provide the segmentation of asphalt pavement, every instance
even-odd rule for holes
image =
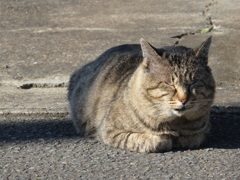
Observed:
[[[240,138],[239,134],[240,124],[240,113],[229,113],[212,113],[211,120],[213,127],[205,143],[200,148],[192,150],[185,149],[172,151],[164,153],[136,153],[110,147],[100,143],[94,139],[80,138],[75,134],[71,121],[68,119],[13,119],[0,123],[0,179],[32,179],[36,180],[41,179],[81,179],[85,180],[102,179],[123,179],[139,179],[144,180],[149,179],[163,180],[168,179],[191,180],[196,179],[239,180],[240,176],[240,163],[239,159],[240,155]]]
[[[191,0],[176,1],[172,0],[123,1],[92,0],[94,1],[76,0],[67,1],[61,0],[38,0],[0,0],[0,128],[0,179],[163,179],[240,179],[240,49],[240,26],[239,22],[240,12],[240,1],[236,0],[205,0],[201,1]],[[191,47],[197,47],[211,35],[213,38],[209,60],[217,85],[217,92],[211,116],[212,130],[206,142],[201,148],[193,150],[181,150],[164,153],[156,153],[150,154],[130,152],[109,147],[102,144],[93,139],[86,139],[78,137],[75,133],[68,115],[68,105],[66,96],[68,80],[72,72],[86,63],[93,60],[107,49],[117,45],[139,43],[140,38],[144,38],[156,47],[171,45],[185,45]]]

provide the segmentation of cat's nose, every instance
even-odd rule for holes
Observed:
[[[188,98],[187,94],[178,94],[178,98],[177,96],[178,101],[179,101],[184,105],[187,103],[188,99]]]
[[[188,98],[182,98],[178,100],[184,105],[186,104],[188,100],[186,99]]]
[[[188,96],[187,89],[186,89],[182,87],[178,87],[177,92],[177,97],[178,101],[180,101],[184,106],[186,104],[188,100]]]

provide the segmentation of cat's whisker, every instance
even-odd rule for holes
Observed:
[[[198,104],[197,108],[196,113],[199,113],[199,109],[201,109],[201,111],[205,111],[209,109],[209,107],[204,105]]]
[[[156,107],[164,105],[162,104],[158,104],[160,103],[150,106],[150,108],[152,107]]]
[[[147,108],[148,110],[151,109],[156,109],[157,110],[159,108],[163,108],[165,105],[162,103],[155,103],[155,104]]]
[[[161,118],[167,115],[166,112],[160,112],[162,113],[158,112],[157,111],[156,115],[161,117]]]
[[[210,99],[202,99],[200,100],[195,100],[190,102],[194,102],[197,103],[204,102],[210,102],[214,100]]]
[[[163,105],[165,101],[160,101],[157,103],[152,103],[155,105]]]
[[[162,111],[154,111],[156,112],[152,112],[156,115],[164,115],[166,113]]]
[[[159,109],[160,107],[161,106],[155,106],[153,107],[149,107],[145,110],[151,111],[149,110],[155,110]],[[159,108],[158,108],[158,107],[159,107]]]
[[[176,103],[176,101],[167,101],[165,102],[172,103]]]
[[[142,111],[146,114],[149,114],[151,111],[153,115],[158,116],[164,115],[165,113],[161,111],[159,111],[163,109],[161,107],[163,106],[160,107],[159,105],[159,109],[156,105],[155,107],[150,107]]]

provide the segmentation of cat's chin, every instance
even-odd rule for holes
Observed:
[[[193,120],[198,118],[204,115],[204,112],[200,111],[201,110],[195,111],[191,110],[193,109],[189,110],[191,109],[183,110],[178,110],[172,109],[171,112],[172,112],[172,116],[179,117],[183,117],[189,120]]]
[[[173,116],[174,115],[178,117],[182,117],[185,113],[185,111],[181,111],[172,109]]]
[[[193,113],[192,108],[188,109],[184,108],[185,109],[171,109],[171,111],[173,115],[174,116],[179,117],[183,117],[183,116],[188,119],[190,119],[194,117],[195,119],[196,113]]]

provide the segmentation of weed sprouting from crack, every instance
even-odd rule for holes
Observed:
[[[207,27],[205,28],[200,29],[192,32],[184,33],[183,33],[179,35],[174,36],[170,37],[173,38],[177,39],[173,45],[174,45],[174,46],[179,44],[179,43],[183,38],[184,37],[189,35],[193,35],[201,33],[210,33],[214,28],[214,24],[212,20],[212,18],[209,12],[210,11],[210,7],[214,6],[214,5],[218,4],[218,0],[212,0],[210,3],[205,6],[205,10],[203,11],[202,12],[202,16],[205,17],[206,17],[206,23]]]

